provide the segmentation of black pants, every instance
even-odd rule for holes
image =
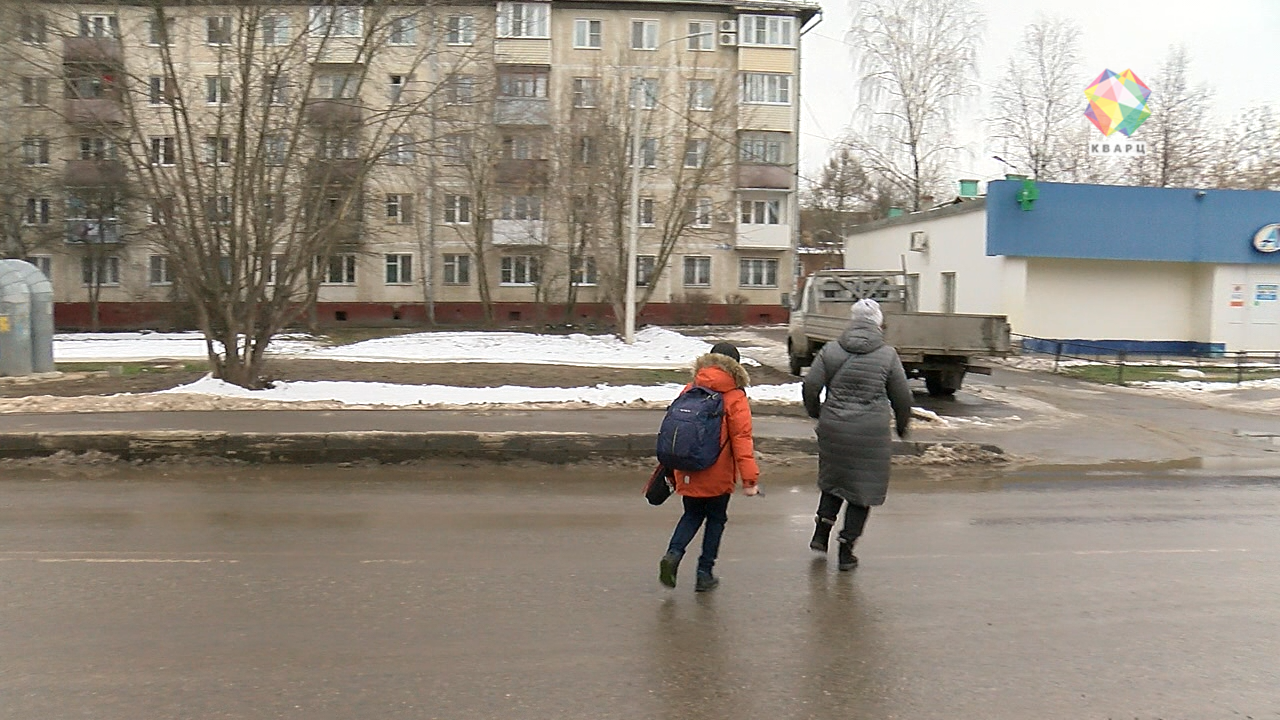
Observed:
[[[870,507],[847,502],[843,527],[838,537],[841,543],[853,543],[862,533],[870,512]],[[842,505],[846,504],[844,500],[838,496],[824,491],[821,495],[817,510],[817,516],[829,524],[834,525]]]
[[[702,552],[698,562],[698,573],[711,573],[718,555],[719,548],[727,520],[727,507],[730,497],[730,493],[719,496],[707,498],[683,497],[684,512],[676,526],[667,553],[681,558],[686,549],[705,522],[703,534]]]

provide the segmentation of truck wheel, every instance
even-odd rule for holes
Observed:
[[[926,388],[930,396],[941,397],[950,396],[954,395],[960,386],[960,378],[948,373],[931,373],[925,376]]]
[[[788,353],[789,361],[789,367],[791,375],[800,376],[804,366],[802,362],[803,359],[790,352]]]

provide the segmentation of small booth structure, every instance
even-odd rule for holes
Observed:
[[[54,329],[53,320],[53,292],[51,283],[35,266],[22,260],[0,259],[0,376],[19,376],[55,371],[52,346]]]

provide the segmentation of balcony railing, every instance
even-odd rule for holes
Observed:
[[[494,105],[494,123],[498,125],[511,126],[541,126],[550,124],[550,106],[547,98],[522,98],[498,97]]]
[[[362,237],[362,223],[359,219],[349,218],[322,224],[320,228],[321,236],[328,242],[341,245],[351,245],[359,243]]]
[[[502,159],[497,162],[495,169],[495,179],[499,184],[533,186],[545,186],[549,181],[549,161],[534,159]]]
[[[496,246],[538,246],[545,245],[547,237],[544,221],[538,220],[500,220],[492,220],[492,244]]]
[[[792,243],[792,227],[788,225],[758,225],[738,224],[736,247],[740,249],[779,250],[785,250],[790,248]]]
[[[738,164],[738,188],[749,189],[776,189],[789,190],[793,188],[794,173],[790,166],[778,165],[750,164]]]
[[[120,223],[116,220],[69,219],[66,224],[67,232],[65,242],[75,244],[110,244],[119,243],[122,229]]]
[[[63,59],[64,63],[88,63],[110,65],[118,65],[123,61],[122,45],[120,39],[105,37],[64,37]]]
[[[342,125],[359,125],[363,119],[363,108],[357,100],[351,99],[308,99],[306,108],[307,120],[312,124],[325,126]]]
[[[64,184],[69,187],[97,187],[122,185],[126,179],[126,171],[122,162],[115,160],[80,159],[67,161],[64,173]]]
[[[125,120],[124,110],[118,100],[111,98],[95,98],[91,99],[67,99],[66,104],[66,112],[67,122],[71,124],[82,125],[123,124]]]
[[[351,185],[361,180],[364,163],[361,159],[337,159],[315,158],[308,163],[308,178],[313,185],[325,186],[334,185]]]

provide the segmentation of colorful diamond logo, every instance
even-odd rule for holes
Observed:
[[[1117,74],[1108,69],[1103,71],[1084,92],[1090,104],[1085,116],[1108,138],[1117,131],[1130,138],[1151,114],[1147,102],[1151,94],[1151,89],[1130,70]]]

